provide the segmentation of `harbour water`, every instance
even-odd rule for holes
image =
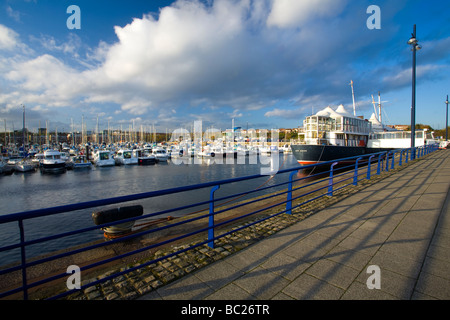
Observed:
[[[201,164],[175,164],[172,160],[147,166],[134,165],[130,166],[92,167],[92,169],[72,170],[57,174],[45,174],[38,171],[29,173],[16,172],[7,176],[0,176],[0,215],[101,199],[159,190],[251,175],[260,174],[262,166],[268,167],[260,161],[255,164],[241,164],[236,161],[232,164],[218,164],[204,159]],[[94,226],[91,213],[106,208],[93,208],[34,219],[24,222],[26,241],[67,231]],[[115,207],[133,204],[141,204],[144,208],[144,214],[162,211],[191,203],[209,200],[210,187],[196,191],[190,191],[175,195],[170,195],[115,205]],[[27,258],[94,240],[103,238],[102,230],[95,230],[90,232],[27,247]],[[281,177],[267,175],[255,180],[241,182],[223,186],[215,193],[217,198],[228,194],[253,190],[263,186],[273,185],[287,180],[286,173]],[[0,247],[17,243],[19,236],[18,223],[0,224]],[[18,249],[0,253],[0,266],[20,260],[20,253]],[[299,166],[292,154],[279,154],[279,170]],[[189,210],[170,214],[174,216],[188,214]]]

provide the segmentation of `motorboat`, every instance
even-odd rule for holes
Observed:
[[[72,161],[71,159],[73,169],[89,169],[92,167],[92,163],[87,159],[86,155],[80,155],[82,154],[72,157]]]
[[[31,158],[31,162],[37,167],[38,167],[42,166],[42,162],[44,158],[44,153],[37,153]]]
[[[100,167],[110,166],[114,166],[115,164],[115,159],[111,156],[111,152],[108,150],[97,150],[94,154],[93,161],[94,165]]]
[[[156,163],[157,161],[156,157],[152,153],[152,149],[146,148],[142,149],[137,150],[137,154],[138,162],[139,165],[151,165]]]
[[[36,166],[30,161],[32,160],[23,159],[15,164],[15,170],[21,172],[30,172],[35,171]]]
[[[66,162],[65,160],[61,158],[61,153],[57,150],[56,150],[49,149],[44,151],[44,159],[42,160],[42,164],[41,169],[45,172],[61,172],[66,170]]]
[[[160,147],[157,147],[152,149],[152,153],[155,157],[158,162],[167,162],[167,161],[169,157],[167,152],[164,148]]]
[[[133,165],[138,163],[138,159],[134,154],[132,150],[128,149],[120,149],[117,153],[115,157],[115,164],[118,165]]]

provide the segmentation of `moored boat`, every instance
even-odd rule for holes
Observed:
[[[61,158],[61,153],[57,150],[56,150],[49,149],[44,151],[44,159],[42,160],[42,164],[41,168],[43,172],[64,172],[66,169],[66,162],[65,160]]]
[[[400,131],[383,126],[374,115],[368,120],[353,116],[344,110],[346,109],[341,105],[335,110],[329,107],[325,108],[314,115],[306,117],[304,121],[305,137],[305,144],[292,144],[291,149],[298,163],[302,165],[309,165],[346,158],[350,158],[368,154],[411,147],[411,131]],[[415,146],[418,147],[436,143],[432,133],[425,130],[415,130]],[[355,162],[356,158],[344,162]]]
[[[19,172],[30,172],[35,171],[36,166],[30,160],[22,159],[24,160],[20,161],[15,164],[15,170]]]
[[[111,152],[108,150],[97,150],[94,154],[93,162],[95,166],[102,167],[110,166],[114,166],[115,164],[115,159],[111,156]]]
[[[167,153],[166,149],[165,149],[161,147],[157,147],[152,149],[152,153],[155,157],[158,163],[159,162],[167,162],[167,161],[169,157],[168,153]]]
[[[131,165],[136,164],[138,163],[138,159],[135,156],[132,150],[128,149],[120,149],[115,157],[115,164],[118,165]]]
[[[151,165],[156,163],[157,161],[156,157],[152,154],[152,150],[150,149],[143,149],[137,151],[138,164],[141,165]]]
[[[73,169],[89,169],[92,167],[92,163],[89,161],[87,159],[86,155],[80,155],[82,154],[72,157],[72,161],[71,159]]]

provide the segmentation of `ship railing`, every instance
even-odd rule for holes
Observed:
[[[18,242],[0,247],[0,254],[13,250],[20,250],[20,260],[17,264],[9,265],[0,270],[0,299],[33,299],[36,289],[55,284],[62,286],[60,291],[44,299],[62,299],[121,276],[137,271],[201,246],[215,248],[217,242],[227,236],[283,214],[301,214],[302,206],[324,197],[332,197],[334,193],[348,186],[355,185],[363,179],[370,179],[375,171],[377,175],[394,168],[395,163],[400,165],[439,149],[437,144],[423,147],[396,150],[320,163],[320,168],[328,167],[324,172],[317,169],[319,165],[298,166],[294,168],[279,170],[274,175],[287,177],[279,183],[269,184],[250,190],[218,197],[215,193],[223,186],[269,177],[264,175],[254,175],[162,190],[79,203],[4,215],[0,215],[0,225],[8,223],[18,223]],[[102,207],[170,195],[175,196],[181,193],[191,191],[199,192],[204,189],[209,195],[209,200],[202,201],[141,216],[60,233],[31,240],[27,240],[24,222],[38,218],[52,216],[80,210]],[[69,261],[76,260],[74,256],[93,250],[124,243],[176,228],[185,230],[168,238],[161,237],[147,245],[101,259],[85,263],[78,269],[79,273],[88,274],[91,270],[118,264],[124,259],[137,255],[142,255],[181,241],[187,241],[189,245],[183,246],[162,256],[151,255],[147,260],[113,273],[77,286],[69,286],[73,264],[33,278],[30,275],[34,268],[45,269],[50,264],[69,257]],[[64,251],[35,257],[27,256],[27,247],[37,244],[45,248],[45,242],[96,230],[131,221],[153,218],[188,209],[198,208],[200,206],[204,207],[200,213],[154,226],[119,238],[93,242],[82,247],[70,248]],[[248,198],[223,207],[222,204],[245,196]],[[11,277],[19,280],[5,287],[6,279]],[[201,241],[191,242],[187,240],[202,234]],[[231,215],[219,220],[219,215],[226,212]],[[187,228],[187,224],[193,222],[198,224],[194,228]],[[236,215],[237,210],[245,207],[242,214]],[[309,172],[309,175],[299,176],[299,172]],[[198,222],[203,219],[207,222],[199,226]],[[263,192],[262,196],[256,197],[257,192]]]

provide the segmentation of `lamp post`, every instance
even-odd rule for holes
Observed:
[[[416,38],[416,25],[414,25],[413,30],[412,36],[408,41],[407,43],[412,46],[413,57],[412,66],[412,94],[411,117],[411,148],[415,148],[415,113],[416,87],[416,51],[420,50],[422,47],[418,44],[418,40]],[[415,155],[412,157],[415,158]]]
[[[445,104],[446,102],[446,124],[445,128],[446,130],[446,134],[445,138],[447,142],[448,140],[448,105],[449,103],[448,98],[448,94],[447,97]]]

